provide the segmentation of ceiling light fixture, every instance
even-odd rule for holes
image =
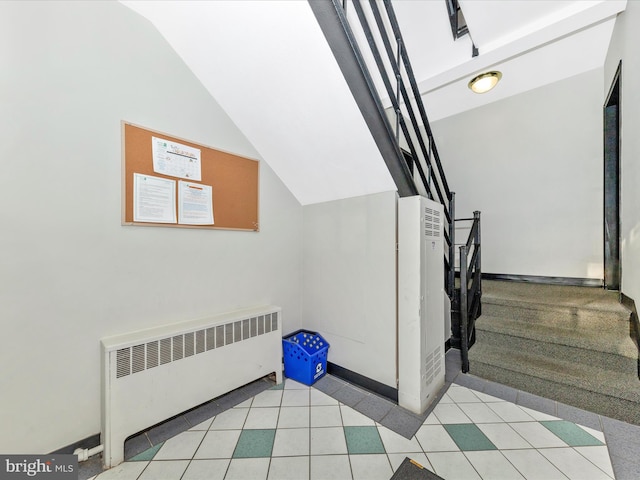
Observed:
[[[502,73],[498,71],[491,71],[480,74],[475,77],[468,83],[468,87],[475,93],[485,93],[495,87],[502,77]]]

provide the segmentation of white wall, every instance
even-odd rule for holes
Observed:
[[[613,79],[618,63],[622,59],[621,98],[622,128],[621,169],[621,198],[622,288],[622,292],[636,301],[636,307],[640,306],[640,134],[640,92],[637,87],[640,83],[640,65],[637,60],[640,53],[640,32],[638,28],[640,21],[640,3],[631,1],[627,3],[626,10],[617,19],[605,65],[604,76],[603,103]]]
[[[602,279],[603,275],[602,194],[602,69],[598,69],[435,122],[432,127],[441,158],[451,189],[456,192],[456,218],[471,217],[474,210],[481,210],[482,220],[483,271],[490,273]]]
[[[301,261],[302,207],[263,161],[260,168],[260,233],[121,226],[121,119],[234,153],[258,159],[258,154],[149,22],[117,2],[0,2],[0,87],[2,155],[0,181],[0,314],[3,342],[0,351],[0,453],[45,453],[100,432],[100,337],[260,304],[282,305],[284,332],[301,327]]]
[[[342,200],[304,206],[303,235],[303,303],[302,324],[306,328],[320,332],[331,345],[328,354],[329,361],[394,388],[396,387],[396,192],[387,192]]]

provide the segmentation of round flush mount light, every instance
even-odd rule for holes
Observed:
[[[495,87],[502,77],[502,73],[498,71],[491,71],[480,74],[475,77],[468,83],[468,87],[475,93],[485,93]]]

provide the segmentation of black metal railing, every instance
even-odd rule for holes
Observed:
[[[353,55],[376,110],[382,115],[384,127],[380,131],[389,136],[393,147],[389,149],[395,152],[394,169],[392,176],[400,170],[409,177],[411,188],[398,189],[400,196],[421,194],[443,205],[445,253],[445,289],[455,308],[461,312],[455,323],[469,327],[469,320],[464,317],[471,306],[471,313],[479,311],[479,298],[474,292],[481,293],[479,269],[480,262],[479,251],[479,212],[474,213],[474,227],[466,245],[465,266],[470,250],[473,264],[470,271],[474,279],[471,289],[457,290],[455,283],[456,276],[455,241],[455,194],[450,190],[405,44],[391,0],[332,0],[333,7]],[[317,3],[310,1],[318,17],[326,18]],[[364,39],[369,48],[367,53],[360,47]],[[463,337],[462,331],[453,331],[454,337]],[[468,279],[470,266],[466,266],[464,277]],[[395,183],[407,181],[404,177],[397,179],[394,175]],[[460,300],[465,302],[464,310],[459,307]],[[385,103],[382,99],[383,93],[388,99]],[[466,359],[466,371],[468,371],[468,355]],[[476,331],[471,324],[471,332]]]
[[[467,242],[460,247],[460,292],[459,296],[460,328],[460,346],[462,362],[462,372],[466,374],[469,370],[469,362],[468,351],[475,341],[475,320],[481,313],[481,298],[482,294],[481,277],[481,250],[480,211],[474,211],[473,222]]]
[[[374,86],[381,84],[390,104],[395,123],[395,138],[403,152],[399,159],[405,163],[419,192],[443,205],[445,228],[445,247],[446,289],[449,296],[453,296],[455,272],[454,258],[455,232],[454,218],[455,206],[455,197],[448,184],[409,57],[391,1],[383,0],[384,10],[380,9],[376,0],[365,2],[355,0],[351,2],[360,28],[356,29],[342,6],[341,0],[333,0],[335,5],[340,6],[343,24],[348,25],[351,44],[358,46],[358,38],[354,32],[359,31],[366,39],[370,54],[377,71],[375,79],[372,72],[366,68],[369,63],[361,50],[357,48],[361,66],[367,70],[367,77],[371,78],[372,93],[379,98],[380,94]]]
[[[455,40],[467,34],[468,34],[468,27],[465,19],[459,4],[459,0],[446,0],[446,3],[450,22],[453,36],[454,40]]]
[[[454,40],[458,39],[465,35],[469,35],[471,37],[469,30],[458,0],[445,0],[447,7],[451,27]],[[472,57],[478,56],[479,52],[472,39],[471,38],[472,45]]]

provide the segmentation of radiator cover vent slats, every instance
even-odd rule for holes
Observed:
[[[221,325],[169,337],[117,350],[116,363],[116,378],[120,378],[162,365],[203,353],[209,350],[222,347],[273,331],[278,330],[278,313],[272,313],[266,315],[244,319]]]
[[[173,358],[172,356],[173,361],[181,359],[185,356],[183,355],[184,351],[184,335],[173,336]]]
[[[132,347],[132,373],[136,373],[141,371],[145,369],[145,346],[146,345],[143,344]]]
[[[225,344],[225,327],[226,326],[222,325],[216,327],[216,337],[215,346],[216,348],[220,348],[224,346]]]
[[[160,360],[161,366],[172,361],[171,353],[171,338],[165,338],[160,340]]]
[[[233,343],[233,324],[226,324],[225,327],[225,345],[229,345]]]
[[[215,333],[216,327],[212,327],[207,329],[206,330],[206,350],[208,351],[214,349],[216,345],[215,344]]]
[[[264,334],[264,328],[265,318],[264,316],[260,316],[259,318],[258,316],[258,335],[260,335]]]
[[[249,330],[250,320],[246,319],[242,321],[242,339],[245,340],[250,337],[250,328]]]
[[[190,332],[184,335],[184,357],[194,356],[194,332]]]
[[[116,377],[119,378],[130,374],[130,359],[131,361],[130,354],[130,350],[128,347],[127,349],[117,350],[117,362]]]
[[[196,345],[196,354],[203,353],[205,350],[205,346],[206,330],[200,330],[196,332],[195,331]]]
[[[146,356],[147,354],[146,363],[146,368],[148,369],[159,366],[159,355],[158,342],[154,341],[146,344]]]

